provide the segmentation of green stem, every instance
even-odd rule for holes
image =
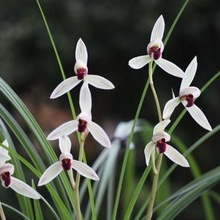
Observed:
[[[112,220],[116,220],[118,207],[121,193],[122,189],[122,186],[124,178],[126,167],[128,159],[129,153],[129,147],[132,141],[135,127],[137,123],[138,117],[139,117],[146,94],[147,91],[149,86],[149,80],[147,80],[142,94],[139,102],[137,110],[135,116],[133,124],[131,130],[130,135],[128,139],[128,144],[127,142],[125,154],[123,161],[118,185],[116,195],[113,212],[112,219]]]
[[[6,218],[4,214],[4,212],[0,201],[0,216],[1,220],[6,220]]]
[[[153,213],[153,209],[156,196],[158,183],[159,177],[160,168],[162,163],[163,154],[159,154],[157,159],[157,163],[156,170],[157,168],[157,173],[154,173],[153,181],[151,191],[150,199],[148,207],[147,212],[146,220],[151,220]]]
[[[152,60],[149,64],[149,75],[150,85],[153,95],[155,102],[156,107],[159,121],[162,121],[162,117],[160,105],[158,97],[154,86],[153,79],[152,74],[153,76],[152,65],[153,61]]]
[[[77,210],[76,209],[77,220],[81,220],[82,218],[80,203],[79,192],[80,179],[80,175],[77,171],[76,178],[76,180],[74,190],[75,199],[76,203],[76,208]],[[83,158],[85,139],[83,136],[84,135],[80,135],[81,139],[80,137],[80,146],[78,160],[79,161],[81,162]]]
[[[163,154],[159,154],[157,158],[156,167],[155,167],[154,162],[153,160],[153,164],[154,172],[153,181],[152,185],[150,198],[148,207],[147,211],[146,220],[151,220],[153,213],[153,209],[155,201],[157,190],[158,183],[160,170],[162,162]],[[162,115],[159,100],[157,95],[156,90],[154,86],[153,79],[152,74],[153,76],[152,65],[153,61],[152,60],[149,64],[149,75],[150,85],[153,95],[155,102],[156,107],[159,121],[160,123],[162,120]],[[153,159],[154,161],[154,158]]]

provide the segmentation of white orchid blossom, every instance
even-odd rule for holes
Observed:
[[[150,42],[147,47],[147,54],[149,55],[145,55],[139,56],[134,58],[129,61],[129,66],[133,68],[134,69],[139,69],[148,64],[152,60],[166,72],[172,75],[180,78],[184,77],[184,72],[177,66],[171,62],[167,60],[162,58],[162,53],[164,49],[164,45],[162,39],[164,34],[165,24],[163,16],[161,15],[157,20],[153,28],[151,33]]]
[[[88,74],[88,66],[87,68],[88,56],[87,49],[82,39],[79,39],[76,46],[75,56],[76,62],[74,68],[74,69],[76,76],[71,77],[66,79],[63,81],[55,88],[50,97],[52,99],[56,98],[68,92],[81,82],[81,81],[86,82],[93,86],[97,88],[109,90],[114,88],[114,85],[108,80],[103,77],[96,75]]]
[[[34,189],[27,184],[20,180],[12,176],[14,172],[14,167],[12,164],[8,163],[5,162],[9,160],[12,158],[8,155],[8,151],[2,147],[0,147],[0,179],[2,183],[2,186],[6,188],[10,187],[12,189],[16,192],[24,196],[34,199],[39,199],[41,198],[39,193]],[[8,147],[8,143],[6,139],[2,144]]]
[[[175,149],[171,146],[166,143],[169,141],[170,141],[170,135],[163,130],[167,127],[166,126],[170,123],[170,120],[165,120],[159,123],[154,127],[152,140],[147,144],[144,150],[145,158],[147,166],[149,165],[150,158],[154,159],[153,160],[152,162],[154,166],[154,161],[156,149],[158,153],[162,153],[166,155],[170,160],[179,165],[183,167],[189,167],[189,164],[183,155],[181,154]]]
[[[191,86],[190,85],[194,78],[197,68],[197,59],[195,56],[194,58],[191,62],[187,68],[185,72],[185,76],[182,80],[179,92],[179,97],[175,97],[167,102],[165,105],[163,112],[163,118],[165,119],[170,118],[171,115],[179,103],[182,103],[187,110],[195,121],[202,127],[210,131],[212,130],[212,129],[206,117],[199,107],[197,107],[194,103],[195,99],[199,97],[201,92],[197,87]]]
[[[64,136],[59,139],[59,145],[61,153],[60,157],[58,162],[56,162],[49,167],[42,175],[38,183],[38,186],[41,186],[47,184],[60,174],[60,172],[64,170],[69,171],[67,170],[73,169],[75,170],[83,176],[90,179],[98,181],[100,179],[93,169],[86,164],[82,162],[73,159],[73,157],[71,153],[70,154],[71,147],[71,143],[70,139],[66,136]]]
[[[109,148],[111,147],[111,143],[109,139],[109,138],[105,132],[99,125],[92,121],[91,110],[92,103],[91,98],[91,94],[87,83],[84,83],[80,91],[80,98],[79,102],[81,110],[81,113],[77,116],[76,120],[72,120],[65,123],[61,125],[54,130],[48,135],[47,139],[50,140],[54,140],[58,139],[63,136],[67,136],[72,133],[76,131],[87,135],[89,131],[90,132],[96,141],[100,143],[103,146]]]

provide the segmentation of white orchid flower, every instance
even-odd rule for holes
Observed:
[[[185,76],[182,80],[179,92],[179,97],[175,97],[167,102],[165,105],[163,112],[163,117],[164,119],[169,118],[179,103],[182,103],[187,110],[195,121],[202,127],[210,131],[212,130],[212,129],[206,117],[199,107],[197,107],[194,103],[195,99],[199,97],[201,92],[197,87],[191,86],[190,85],[194,78],[197,68],[197,59],[195,56],[194,58],[191,62],[187,68],[185,72]]]
[[[149,165],[150,158],[152,157],[153,161],[152,162],[154,166],[155,151],[157,150],[158,153],[162,153],[166,155],[170,160],[179,165],[183,167],[189,167],[189,164],[183,155],[181,154],[175,149],[171,146],[166,143],[169,141],[170,141],[170,135],[163,130],[167,127],[166,126],[170,123],[170,120],[165,120],[159,123],[154,127],[152,140],[147,144],[144,150],[145,158],[147,166]]]
[[[91,110],[92,103],[91,98],[91,94],[87,83],[84,83],[80,91],[80,98],[79,102],[81,110],[81,113],[77,116],[76,120],[72,120],[65,123],[61,125],[54,130],[48,135],[47,139],[50,140],[54,140],[58,139],[63,136],[67,136],[72,133],[76,131],[80,132],[81,133],[86,134],[90,132],[96,141],[100,143],[103,147],[111,148],[111,143],[109,139],[109,138],[105,132],[99,125],[92,121]]]
[[[0,146],[0,166],[6,163],[6,161],[10,160],[11,158],[8,153],[8,150],[7,150]],[[7,140],[4,140],[2,144],[3,145],[7,147],[9,147]]]
[[[16,192],[24,196],[34,199],[40,199],[40,194],[34,189],[27,184],[20,180],[12,176],[11,176],[14,172],[14,167],[13,165],[9,163],[5,163],[5,164],[0,165],[0,179],[2,182],[2,186],[6,188],[10,187],[12,189]]]
[[[79,39],[76,46],[75,56],[76,62],[74,68],[74,69],[76,76],[71,77],[66,79],[63,81],[55,88],[50,97],[52,99],[56,98],[68,92],[81,82],[81,81],[86,82],[93,86],[97,88],[109,90],[114,88],[114,85],[108,80],[103,77],[96,75],[88,74],[88,69],[87,65],[88,57],[87,49],[82,39]]]
[[[184,77],[184,72],[177,66],[171,62],[167,60],[162,58],[162,53],[164,49],[164,45],[162,39],[164,34],[165,24],[163,16],[161,15],[157,20],[152,30],[151,35],[150,42],[147,47],[147,54],[149,55],[145,55],[139,56],[134,58],[129,61],[129,66],[133,68],[134,69],[139,69],[148,64],[152,60],[166,72],[172,75],[180,78]]]
[[[56,162],[49,167],[42,175],[38,183],[38,186],[41,186],[47,184],[60,174],[60,172],[64,170],[69,171],[67,170],[73,169],[75,170],[83,176],[90,179],[98,181],[100,179],[93,169],[86,164],[82,162],[73,159],[73,157],[71,153],[70,154],[71,147],[71,143],[70,139],[66,136],[64,136],[59,139],[59,145],[61,152],[61,154],[58,162]]]

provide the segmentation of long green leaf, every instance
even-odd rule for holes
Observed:
[[[162,220],[173,219],[178,216],[179,213],[183,210],[203,193],[209,189],[215,186],[219,183],[220,183],[220,177],[219,179],[220,173],[220,167],[217,167],[188,184],[178,191],[171,197],[167,199],[168,201],[173,200],[171,201],[169,206],[162,211],[160,216],[159,216],[158,220]]]

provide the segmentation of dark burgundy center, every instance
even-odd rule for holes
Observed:
[[[78,128],[78,130],[80,133],[85,132],[85,131],[87,127],[87,122],[83,120],[79,119]]]
[[[149,53],[150,56],[155,60],[159,59],[160,58],[162,53],[161,52],[161,48],[158,47],[158,46],[154,46],[150,48],[148,53]]]
[[[80,80],[84,79],[85,75],[87,74],[87,70],[84,68],[78,68],[77,71],[77,76],[78,80]]]
[[[3,184],[5,187],[9,187],[9,186],[11,183],[11,177],[9,172],[6,172],[1,174],[1,178],[3,182]]]
[[[194,102],[194,98],[192,94],[187,95],[185,97],[187,102],[186,107],[190,107],[193,106]]]
[[[70,170],[71,168],[71,159],[67,158],[65,159],[63,159],[62,162],[62,166],[64,170]]]
[[[158,141],[157,142],[156,146],[159,152],[160,153],[164,153],[166,150],[166,142],[164,138]]]

